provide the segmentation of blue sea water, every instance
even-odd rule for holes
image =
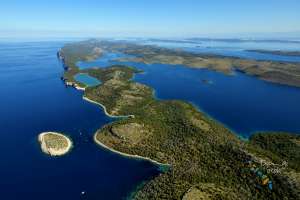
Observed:
[[[87,86],[95,86],[100,84],[100,81],[97,79],[88,75],[89,74],[80,73],[78,74],[77,74],[74,76],[75,80],[86,85]]]
[[[263,81],[256,78],[236,71],[234,75],[231,76],[205,69],[195,69],[180,65],[156,64],[147,64],[131,62],[117,62],[113,60],[103,60],[100,58],[90,63],[86,62],[79,63],[80,68],[88,68],[92,66],[106,67],[115,64],[123,64],[135,67],[144,71],[146,73],[137,74],[134,79],[155,89],[156,97],[160,99],[178,99],[190,102],[210,116],[223,124],[241,136],[248,137],[253,133],[259,131],[286,131],[294,133],[300,133],[300,88],[286,86]],[[114,58],[119,56],[115,54]]]
[[[92,140],[93,133],[103,125],[112,121],[103,112],[101,108],[82,99],[82,93],[72,88],[66,88],[60,78],[63,72],[62,64],[56,58],[56,51],[63,46],[64,42],[30,42],[0,43],[0,165],[0,199],[7,200],[17,200],[21,199],[40,200],[93,199],[107,199],[118,200],[124,198],[142,182],[159,173],[157,167],[145,161],[141,161],[125,158],[98,147]],[[70,153],[62,157],[54,158],[48,156],[41,152],[37,139],[38,134],[44,131],[56,131],[65,133],[71,137],[74,143],[74,147]],[[80,195],[82,191],[86,191],[84,195]]]
[[[63,46],[64,42],[18,42],[12,43],[4,42],[0,43],[0,146],[0,187],[1,199],[9,200],[14,199],[120,199],[124,198],[142,182],[159,173],[157,167],[145,161],[141,161],[125,158],[100,148],[92,140],[93,133],[99,128],[112,120],[105,115],[100,107],[82,100],[82,93],[72,88],[66,88],[60,78],[63,72],[62,64],[56,59],[56,51]],[[254,131],[263,130],[279,130],[300,133],[300,89],[266,82],[238,72],[233,76],[227,76],[223,74],[207,70],[192,69],[184,66],[178,66],[158,64],[149,65],[131,62],[126,64],[145,70],[145,73],[136,75],[134,79],[139,82],[146,84],[154,88],[158,99],[178,99],[189,101],[209,115],[241,135],[248,136]],[[63,157],[53,158],[42,153],[37,140],[37,135],[44,131],[55,131],[67,133],[74,142],[74,147],[70,153]],[[83,68],[98,66],[104,67],[109,65],[119,63],[111,60],[127,55],[115,54],[108,54],[103,57],[92,62],[83,62],[77,63]],[[82,191],[87,193],[81,196]]]
[[[149,85],[155,89],[157,97],[163,99],[179,99],[190,102],[213,118],[220,122],[242,136],[249,137],[253,132],[260,131],[287,131],[295,133],[300,133],[300,88],[284,86],[263,81],[253,77],[237,72],[232,77],[224,74],[203,69],[203,70],[189,68],[182,66],[175,66],[158,64],[148,65],[128,63],[146,71],[146,73],[135,76],[136,81]]]

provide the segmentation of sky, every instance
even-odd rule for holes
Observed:
[[[0,7],[0,37],[117,37],[199,37],[203,36],[230,37],[242,37],[263,36],[270,37],[274,36],[300,37],[300,0],[46,0],[1,0]]]

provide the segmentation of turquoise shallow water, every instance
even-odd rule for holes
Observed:
[[[97,79],[88,75],[89,74],[80,73],[78,74],[77,74],[74,76],[75,80],[84,84],[88,86],[95,86],[101,84],[101,82]]]

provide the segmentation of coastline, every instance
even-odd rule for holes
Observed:
[[[85,88],[83,87],[75,86],[76,89],[79,90],[85,91]]]
[[[161,166],[165,166],[169,167],[171,166],[170,164],[162,163],[159,162],[150,158],[137,155],[133,155],[121,152],[107,146],[96,139],[96,137],[97,133],[95,133],[93,137],[94,142],[103,148],[108,150],[114,153],[127,157],[135,159],[145,160],[150,162],[156,165]],[[108,113],[106,107],[102,104],[98,102],[94,101],[83,95],[83,99],[91,103],[98,105],[102,108],[104,112],[108,117],[115,118],[125,118],[130,117],[134,118],[136,116],[132,115],[112,115]],[[76,86],[75,88],[77,89]]]
[[[97,104],[98,105],[102,107],[106,115],[112,118],[125,118],[130,117],[134,118],[136,116],[132,115],[118,115],[118,116],[116,115],[112,115],[108,113],[106,107],[102,104],[98,102],[92,100],[84,96],[83,95],[83,99],[91,103]]]
[[[96,139],[96,137],[97,133],[95,133],[93,137],[94,142],[98,145],[107,150],[125,157],[142,160],[148,161],[158,166],[168,167],[172,166],[169,164],[161,163],[157,161],[150,158],[137,155],[133,155],[121,152],[107,146],[102,143]],[[87,97],[83,95],[83,99],[91,103],[98,105],[102,108],[104,112],[108,117],[115,118],[125,118],[130,117],[134,118],[136,116],[132,115],[112,115],[108,113],[106,107],[102,104],[98,102],[92,100]],[[86,91],[84,87],[77,86],[79,85],[75,82],[72,82],[64,81],[67,86],[71,86],[78,90]],[[59,59],[63,61],[64,63],[64,58],[65,57],[61,56],[61,51],[59,51]],[[42,146],[42,148],[45,153],[48,153],[48,149],[44,145],[44,150]],[[71,149],[72,145],[72,141],[71,143],[70,146],[67,152]],[[153,92],[154,93],[155,93],[154,89]],[[40,135],[39,138],[40,140]]]
[[[118,151],[112,148],[107,146],[101,142],[97,140],[96,136],[97,134],[97,132],[96,132],[93,137],[94,142],[102,148],[111,152],[130,159],[134,159],[139,160],[148,161],[155,165],[159,167],[162,172],[164,171],[164,168],[169,168],[172,166],[169,164],[165,163],[161,163],[148,157],[144,157],[142,156],[129,154]],[[83,94],[83,99],[91,103],[98,105],[102,108],[104,112],[108,117],[115,118],[125,118],[129,117],[133,118],[136,116],[132,115],[115,115],[109,114],[106,108],[103,104],[100,103],[90,99]],[[64,82],[68,84],[65,85],[70,85],[76,89],[79,90],[85,91],[85,88],[80,87],[74,82]],[[153,92],[154,93],[155,93],[154,89]]]
[[[70,138],[62,134],[55,132],[43,132],[38,135],[38,140],[41,146],[42,153],[43,152],[51,156],[61,156],[67,154],[72,149],[73,145],[73,144]],[[45,142],[44,137],[47,134],[52,134],[64,137],[67,141],[68,145],[65,149],[61,150],[54,150],[50,148],[47,147]]]
[[[75,89],[84,91],[85,89],[85,87],[82,87],[78,86],[78,84],[74,82],[71,82],[65,81],[65,85],[68,86],[74,87]]]
[[[122,156],[131,158],[135,159],[148,161],[156,165],[161,166],[166,166],[170,167],[171,165],[169,164],[161,163],[148,157],[144,157],[142,156],[129,154],[118,151],[112,148],[107,146],[98,140],[97,139],[96,137],[97,133],[95,133],[93,137],[94,140],[97,145],[101,146],[101,147],[110,151],[114,153],[118,154]]]
[[[85,91],[85,88],[77,86],[73,87],[78,90]]]
[[[232,138],[231,129],[227,132],[222,126],[206,131],[197,131],[198,135],[195,135],[194,127],[199,124],[198,122],[196,125],[185,129],[185,131],[174,131],[178,134],[174,137],[175,143],[167,148],[172,150],[173,154],[169,156],[173,155],[177,157],[170,157],[173,165],[160,163],[148,157],[157,157],[153,155],[155,149],[150,143],[149,148],[145,148],[145,152],[137,149],[133,153],[131,147],[121,141],[118,147],[118,143],[111,143],[115,145],[111,145],[100,137],[104,135],[99,135],[99,140],[96,134],[101,134],[100,130],[93,135],[93,139],[95,143],[105,150],[118,154],[123,157],[127,157],[128,159],[132,159],[148,161],[158,167],[169,169],[173,166],[174,170],[170,173],[166,173],[161,179],[157,180],[159,184],[156,184],[156,179],[152,185],[155,190],[148,190],[148,188],[136,188],[133,192],[132,198],[136,196],[141,199],[146,199],[143,197],[150,196],[153,194],[167,193],[170,198],[177,199],[182,198],[181,194],[185,194],[188,190],[180,186],[194,183],[195,178],[206,181],[209,179],[211,183],[218,185],[222,182],[230,186],[243,188],[243,185],[240,184],[241,180],[236,180],[235,176],[230,176],[235,174],[239,175],[240,166],[245,164],[245,160],[249,160],[249,155],[247,155],[248,151],[254,155],[262,152],[254,150],[256,146],[245,145],[233,136]],[[169,127],[167,123],[163,124],[162,120],[156,117],[155,113],[152,115],[145,115],[149,121],[159,128],[166,124],[167,131],[160,131],[167,136],[173,134],[174,130],[181,130],[182,124],[181,113],[189,113],[186,117],[188,122],[193,122],[193,117],[198,118],[197,111],[181,104],[170,103],[166,104],[157,104],[162,106],[158,108],[153,106],[165,116],[166,115],[174,117],[174,126],[172,123]],[[95,93],[96,97],[95,99],[93,94],[91,97],[94,101],[83,95],[83,99],[87,101],[101,106],[107,116],[119,118],[120,116],[110,115],[107,111],[106,107],[103,104],[107,105],[105,101],[111,101],[111,99],[106,100],[106,96],[114,95],[113,91],[112,93],[100,93],[100,101]],[[156,135],[149,142],[154,141],[159,151],[165,153],[164,144],[164,138],[158,136],[162,135]],[[190,172],[190,176],[185,176],[187,172],[187,167],[191,167],[189,166],[185,167],[186,161],[193,161]],[[223,165],[229,168],[229,176],[224,178],[223,169],[224,169]],[[200,149],[204,152],[200,154],[191,152],[187,149],[193,149]],[[249,185],[247,182],[245,185],[247,192],[247,196],[253,195],[252,189],[247,190]],[[141,115],[133,109],[131,112],[127,110],[126,114],[129,113],[136,113],[136,117]],[[212,120],[208,119],[207,121],[213,121],[208,124],[215,127],[216,123]],[[171,189],[179,192],[176,194],[169,193]],[[104,130],[108,131],[115,125],[113,122],[111,126]],[[232,165],[224,164],[224,160],[234,164]],[[145,113],[148,114],[145,108],[145,112],[141,112],[142,118]],[[141,191],[142,196],[136,194],[137,191]],[[213,148],[205,148],[205,145],[209,145]],[[210,156],[212,152],[219,156]],[[265,155],[257,154],[258,158]],[[279,184],[285,184],[280,179]],[[157,121],[153,122],[150,121],[155,119],[159,119]],[[187,144],[181,148],[180,144]],[[224,142],[231,145],[222,145]],[[132,119],[132,121],[139,120],[140,116],[138,119]],[[172,176],[174,171],[174,173],[179,176]],[[145,157],[137,155],[139,154],[145,155]],[[121,121],[126,124],[127,120]],[[207,137],[208,133],[213,136]],[[128,133],[128,128],[124,130]],[[221,148],[217,148],[220,143]],[[167,183],[165,188],[163,183]],[[269,198],[267,193],[265,198]],[[108,111],[112,110],[109,106]],[[106,76],[110,78],[115,76]],[[112,90],[115,88],[108,88],[108,89]],[[68,75],[72,74],[72,70]],[[204,137],[203,141],[200,137]],[[199,145],[203,145],[204,149]],[[115,97],[112,101],[117,99]],[[193,143],[189,141],[196,141]],[[148,121],[144,120],[147,124]],[[110,136],[109,132],[106,133]],[[104,102],[102,104],[98,102]],[[128,117],[127,115],[122,117]],[[201,129],[201,121],[200,123],[200,127]],[[123,148],[117,148],[121,146]],[[247,150],[245,154],[244,150]],[[130,152],[128,153],[122,153],[124,152]],[[242,192],[241,195],[245,195]],[[192,176],[193,180],[190,179]],[[280,192],[281,197],[283,196]],[[204,160],[207,162],[202,162]],[[143,148],[142,144],[141,148]],[[185,175],[181,176],[181,174]],[[200,170],[193,170],[198,169]]]

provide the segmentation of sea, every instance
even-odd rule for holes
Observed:
[[[56,52],[66,43],[71,41],[47,41],[0,41],[0,178],[0,192],[2,200],[26,199],[37,200],[64,199],[96,199],[113,200],[126,199],[141,185],[160,173],[159,167],[147,161],[126,158],[102,148],[93,142],[93,135],[97,129],[114,120],[105,115],[101,108],[82,99],[83,92],[70,87],[66,87],[60,78],[64,70],[62,64],[56,57]],[[91,62],[78,62],[79,67],[83,69],[96,66],[105,67],[115,64],[126,64],[145,71],[135,76],[134,80],[154,88],[156,98],[161,100],[176,99],[190,102],[205,114],[227,127],[241,137],[247,138],[256,131],[283,131],[300,134],[300,88],[271,83],[247,75],[237,71],[231,76],[205,69],[194,69],[179,65],[155,64],[147,64],[131,62],[119,62],[114,59],[125,56],[124,54],[112,53],[107,52],[103,57]],[[300,62],[300,57],[290,56],[278,56],[245,51],[259,47],[269,50],[299,50],[299,44],[266,42],[262,44],[235,43],[220,41],[191,43],[163,41],[143,40],[138,42],[142,44],[151,44],[169,48],[181,48],[188,51],[210,53],[242,57],[261,60],[270,60]],[[60,157],[50,157],[41,151],[37,138],[38,134],[45,131],[55,131],[64,133],[72,139],[75,147],[67,155]]]

